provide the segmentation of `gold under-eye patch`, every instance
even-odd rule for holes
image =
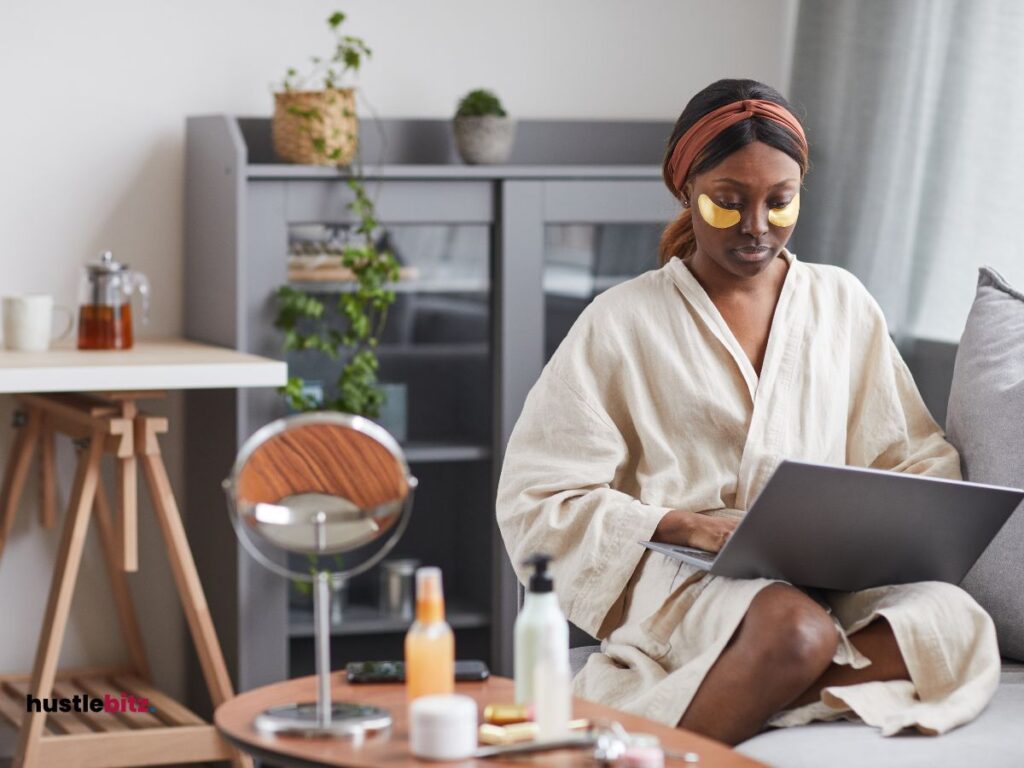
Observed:
[[[800,208],[800,195],[798,192],[788,204],[781,208],[773,208],[769,210],[768,219],[772,225],[780,227],[788,227],[793,225],[797,220]]]
[[[710,226],[721,229],[729,228],[740,222],[741,216],[739,211],[724,208],[716,204],[705,194],[701,194],[698,198],[698,208],[702,217]]]

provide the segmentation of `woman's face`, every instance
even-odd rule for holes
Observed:
[[[761,142],[754,142],[733,153],[713,168],[695,176],[684,186],[684,195],[690,202],[697,251],[694,258],[707,258],[735,277],[746,278],[758,274],[767,268],[789,240],[795,226],[796,205],[786,209],[800,190],[801,177],[799,164],[784,152]],[[784,222],[784,227],[769,220],[769,213],[775,222]]]

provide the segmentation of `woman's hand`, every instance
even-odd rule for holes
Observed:
[[[657,527],[653,537],[654,541],[697,548],[712,552],[718,552],[724,546],[739,522],[736,518],[714,516],[682,510],[672,510],[663,516]]]

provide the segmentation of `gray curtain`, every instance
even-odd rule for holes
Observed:
[[[790,95],[807,128],[813,162],[792,247],[802,260],[838,264],[857,274],[883,307],[894,335],[957,339],[973,295],[978,265],[991,264],[1006,272],[1024,268],[1024,155],[1024,2],[1005,0],[802,0],[799,6]]]

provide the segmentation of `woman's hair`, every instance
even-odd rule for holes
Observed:
[[[808,167],[808,157],[798,136],[781,124],[768,118],[755,115],[730,126],[713,138],[695,159],[684,182],[696,175],[711,169],[730,155],[745,146],[758,141],[783,151],[798,163],[803,177]],[[687,104],[677,121],[668,142],[662,165],[662,173],[665,184],[676,198],[680,193],[673,182],[669,164],[678,141],[697,121],[710,112],[731,103],[748,99],[759,99],[777,103],[792,112],[792,108],[783,96],[771,87],[753,80],[723,79],[711,84],[695,95]],[[692,204],[666,227],[662,234],[659,247],[660,264],[664,266],[674,255],[684,259],[695,251],[696,245],[692,223]]]

